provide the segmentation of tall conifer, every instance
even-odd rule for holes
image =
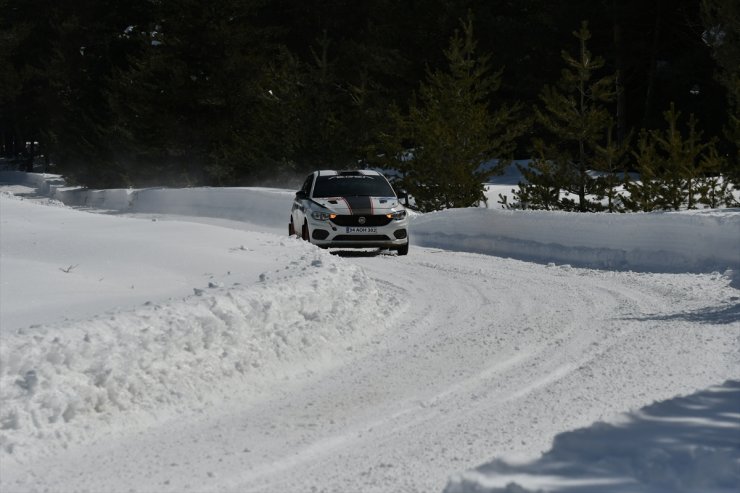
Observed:
[[[607,130],[604,144],[596,144],[595,151],[594,169],[600,173],[595,183],[595,193],[600,198],[605,198],[607,202],[606,207],[607,212],[623,212],[618,188],[623,184],[623,174],[628,166],[627,161],[629,153],[631,134],[625,137],[621,142],[617,141],[614,130],[616,126],[612,125]]]
[[[396,165],[404,175],[403,185],[415,199],[417,208],[424,211],[473,206],[484,200],[484,181],[506,164],[506,160],[515,148],[514,139],[521,133],[523,126],[516,117],[517,106],[503,105],[492,111],[489,106],[489,98],[500,87],[502,70],[490,73],[489,56],[476,56],[472,21],[469,17],[462,25],[462,34],[458,31],[451,37],[449,47],[444,51],[448,64],[447,70],[428,70],[426,79],[420,86],[418,97],[411,101],[408,119],[403,127],[408,131],[404,140],[413,147],[411,160],[396,156]],[[499,159],[497,167],[484,169],[483,164],[495,158]]]
[[[677,210],[685,206],[690,209],[695,208],[696,180],[699,176],[699,156],[709,144],[702,142],[702,133],[696,129],[696,121],[693,115],[690,116],[685,135],[679,127],[680,112],[675,109],[675,105],[671,104],[670,108],[663,114],[668,127],[662,131],[652,130],[651,135],[662,155],[663,180],[664,184],[662,196],[662,201],[665,208]]]
[[[567,193],[577,195],[578,204],[567,198],[561,200],[561,207],[586,211],[598,209],[599,205],[588,199],[587,195],[594,192],[595,181],[587,172],[594,168],[597,143],[603,139],[607,128],[612,124],[612,118],[605,105],[615,98],[615,77],[611,75],[597,78],[597,73],[604,65],[604,59],[592,55],[586,46],[591,36],[585,20],[579,30],[573,33],[579,43],[579,51],[574,55],[563,50],[562,57],[567,67],[562,70],[560,82],[555,86],[545,86],[540,96],[542,107],[535,107],[536,120],[552,137],[546,141],[545,159],[558,159],[558,164],[564,171],[563,187]]]
[[[728,108],[728,123],[725,129],[725,134],[728,139],[735,147],[735,155],[726,161],[723,171],[727,180],[732,181],[735,187],[740,190],[740,3],[736,0],[702,0],[702,9],[706,29],[703,35],[705,41],[712,49],[713,54],[719,66],[717,77],[727,90]]]
[[[659,170],[661,165],[653,139],[648,131],[644,130],[640,133],[637,143],[637,149],[632,153],[635,160],[635,164],[640,180],[633,179],[629,174],[625,173],[625,189],[627,193],[621,197],[627,210],[635,212],[649,212],[661,208],[661,201],[662,183]]]
[[[566,160],[556,158],[548,154],[550,151],[541,139],[535,139],[534,144],[536,156],[528,165],[516,165],[524,180],[518,184],[518,190],[513,190],[516,201],[513,207],[520,207],[524,209],[547,210],[556,210],[562,208],[561,195],[561,189],[566,171],[563,164]]]

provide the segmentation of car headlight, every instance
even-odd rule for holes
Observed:
[[[311,214],[313,219],[320,221],[327,221],[327,220],[336,218],[337,214],[333,213],[319,211],[315,211]]]
[[[398,211],[386,214],[386,216],[390,219],[397,220],[401,220],[405,218],[406,216],[406,210],[402,210]]]

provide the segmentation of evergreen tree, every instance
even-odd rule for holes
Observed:
[[[595,194],[600,198],[606,198],[607,202],[606,211],[611,212],[621,212],[623,209],[620,203],[618,187],[622,186],[624,173],[628,166],[626,161],[629,155],[631,135],[623,138],[622,142],[617,142],[614,135],[614,124],[607,129],[606,141],[603,145],[597,144],[595,148],[594,170],[602,173],[595,181]]]
[[[350,97],[346,87],[337,74],[337,68],[330,54],[331,42],[325,31],[311,50],[312,62],[308,64],[303,89],[303,113],[300,118],[300,129],[303,133],[297,159],[305,161],[304,169],[314,169],[329,164],[339,167],[354,167],[349,119],[347,115],[351,110]]]
[[[303,63],[285,47],[281,47],[279,51],[267,65],[263,77],[258,81],[257,98],[253,107],[244,106],[244,118],[253,123],[246,136],[250,151],[243,154],[245,171],[254,179],[264,180],[270,177],[274,179],[283,175],[298,174],[301,170],[300,157],[305,139],[305,132],[302,123],[304,113],[307,109],[303,94],[307,76],[307,70]]]
[[[412,145],[412,158],[404,160],[403,155],[389,156],[403,175],[402,186],[414,197],[418,210],[429,211],[455,207],[469,207],[485,200],[483,182],[506,164],[506,158],[514,151],[514,140],[522,132],[522,124],[516,119],[517,107],[502,105],[494,111],[489,110],[489,97],[500,87],[502,70],[490,74],[489,56],[476,57],[472,21],[470,17],[463,25],[462,35],[458,30],[451,38],[449,47],[444,51],[449,66],[447,70],[428,70],[426,81],[421,84],[418,99],[412,100],[408,117],[402,128],[408,132],[404,140]],[[499,159],[497,167],[487,169],[481,165],[495,158]]]
[[[740,190],[740,4],[734,0],[702,0],[702,9],[706,29],[703,36],[705,41],[712,49],[713,54],[720,67],[717,76],[727,91],[728,108],[728,123],[725,129],[725,135],[735,148],[735,158],[727,160],[723,171],[727,179],[733,182],[736,188]]]
[[[518,184],[518,190],[513,190],[516,200],[514,207],[525,209],[544,210],[554,210],[562,208],[561,195],[561,187],[564,180],[565,170],[562,163],[567,161],[547,154],[549,150],[541,139],[535,139],[534,146],[537,156],[526,166],[516,164],[524,180]]]
[[[111,76],[115,71],[127,66],[130,56],[135,53],[135,47],[124,34],[126,28],[146,16],[148,2],[137,0],[129,2],[78,0],[60,3],[48,0],[8,0],[0,11],[0,26],[3,39],[12,40],[10,53],[6,53],[6,69],[16,80],[15,90],[3,104],[3,120],[7,119],[16,140],[40,143],[47,158],[52,154],[56,163],[69,180],[97,186],[106,186],[114,183],[112,165],[111,132],[114,116],[107,102]]]
[[[662,157],[663,178],[664,184],[662,195],[662,200],[664,207],[678,210],[685,205],[690,209],[695,208],[695,191],[696,180],[699,175],[698,159],[708,144],[702,142],[702,133],[696,129],[696,120],[692,114],[689,119],[686,137],[682,133],[678,125],[681,113],[675,109],[675,105],[671,104],[670,108],[663,114],[668,127],[662,131],[652,130],[651,134]]]
[[[376,130],[383,116],[377,101],[377,88],[369,76],[359,81],[358,85],[339,79],[337,62],[332,49],[333,43],[324,32],[311,49],[312,60],[306,64],[285,48],[268,64],[269,69],[260,84],[259,94],[265,95],[251,114],[257,122],[250,133],[254,136],[253,148],[261,154],[253,169],[256,174],[261,162],[262,174],[273,174],[278,171],[301,173],[323,167],[356,167],[368,159],[371,145],[377,134]]]
[[[254,120],[251,113],[260,97],[256,88],[266,65],[265,58],[272,54],[271,46],[263,40],[270,35],[253,25],[260,0],[249,1],[219,0],[205,4],[194,0],[185,0],[175,3],[159,3],[148,24],[137,28],[131,35],[143,48],[130,70],[120,72],[116,78],[116,89],[111,98],[117,117],[118,157],[130,182],[142,185],[163,182],[175,185],[214,184],[234,184],[248,172],[252,148],[249,134]]]
[[[0,87],[0,154],[4,157],[15,157],[22,149],[18,139],[16,124],[19,116],[17,109],[17,103],[23,87],[22,74],[12,57],[17,51],[21,40],[27,37],[29,27],[15,22],[1,25],[0,40]],[[0,4],[0,8],[7,8],[4,2]]]
[[[702,156],[699,168],[700,172],[700,176],[697,181],[696,191],[699,195],[698,202],[710,208],[727,207],[734,207],[740,205],[733,197],[731,183],[720,173],[727,168],[726,164],[727,158],[718,153],[715,143],[713,142],[710,146],[707,153]]]
[[[626,172],[624,185],[626,193],[622,196],[622,200],[627,210],[635,212],[650,212],[660,208],[662,203],[662,193],[663,189],[662,182],[659,172],[662,164],[657,152],[655,143],[649,131],[644,130],[640,133],[637,143],[637,149],[632,153],[635,159],[636,168],[639,175],[639,180],[635,180]]]
[[[558,164],[565,172],[563,186],[567,194],[575,194],[578,198],[578,204],[567,198],[560,201],[563,208],[577,208],[580,212],[598,209],[599,205],[589,200],[587,196],[595,191],[595,182],[588,172],[595,167],[596,146],[603,137],[607,128],[613,123],[610,114],[604,105],[614,100],[614,76],[606,76],[596,80],[596,72],[604,66],[604,60],[599,57],[593,57],[587,47],[587,43],[591,36],[585,21],[580,30],[572,34],[579,40],[579,51],[575,56],[563,51],[562,56],[566,66],[561,75],[561,79],[556,87],[546,86],[539,97],[544,107],[535,109],[536,120],[552,136],[546,143],[545,153],[548,159],[558,159]]]

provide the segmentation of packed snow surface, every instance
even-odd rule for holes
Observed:
[[[493,491],[738,491],[739,485],[740,386],[740,210],[618,216],[538,213],[475,209],[414,216],[408,257],[376,251],[324,252],[286,234],[292,191],[271,189],[75,190],[53,176],[0,173],[0,291],[0,491],[444,491],[451,493]]]
[[[445,493],[486,492],[504,492],[533,493],[541,491],[631,493],[655,491],[696,492],[736,491],[740,480],[740,382],[733,381],[684,397],[679,397],[651,405],[626,415],[612,423],[599,423],[587,428],[563,433],[555,437],[552,449],[535,461],[522,464],[511,464],[500,460],[480,467],[476,470],[453,476]]]

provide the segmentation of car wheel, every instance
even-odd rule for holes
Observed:
[[[409,243],[407,242],[406,244],[398,248],[397,251],[398,255],[407,255],[408,253],[409,247]]]
[[[294,225],[292,217],[291,217],[289,225],[289,232],[288,230],[289,236],[293,236],[296,234]]]
[[[308,225],[306,221],[304,221],[304,223],[302,227],[302,232],[301,236],[303,240],[308,241],[310,241],[309,234],[309,230]]]

